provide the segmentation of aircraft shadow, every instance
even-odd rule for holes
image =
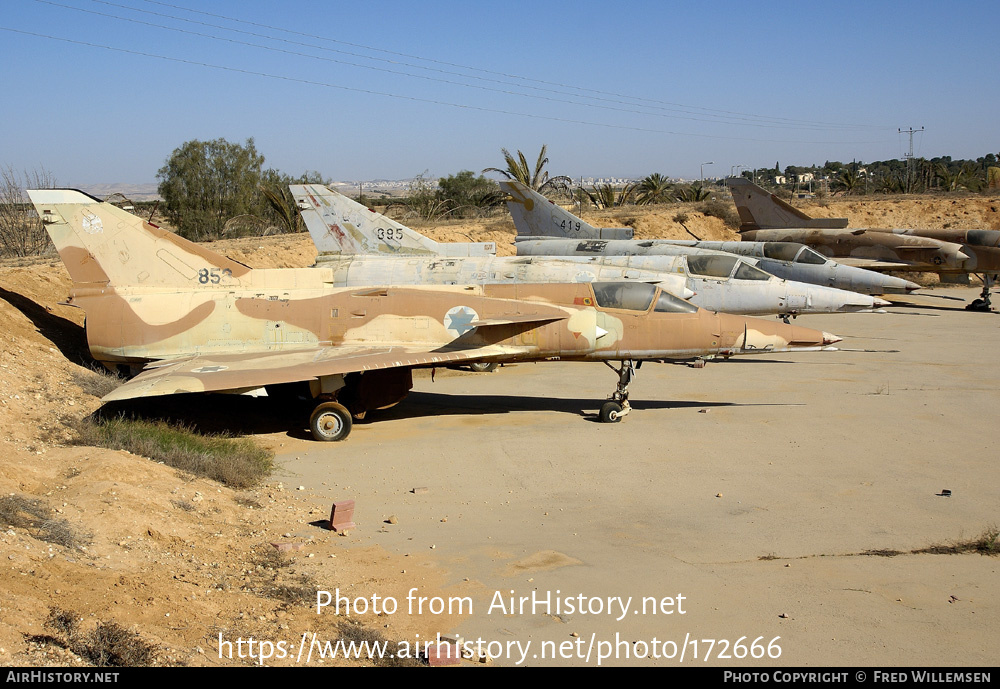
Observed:
[[[599,409],[606,400],[602,398],[559,398],[536,396],[498,395],[473,395],[412,392],[403,402],[392,408],[369,413],[364,421],[375,421],[442,416],[485,415],[499,415],[522,411],[555,412],[586,418],[597,422]],[[744,404],[729,402],[681,400],[657,400],[630,398],[630,405],[637,411],[645,410],[756,406],[790,406],[783,404]]]
[[[51,341],[68,360],[84,366],[90,366],[95,363],[89,352],[84,328],[70,320],[54,314],[32,300],[19,294],[0,288],[0,298],[7,302],[31,321],[39,333]]]
[[[892,301],[892,308],[902,309],[899,311],[889,311],[889,313],[900,313],[912,315],[912,310],[949,311],[967,311],[966,306],[972,302],[964,298],[944,295],[918,294],[920,295],[914,295],[913,301],[908,300]],[[954,303],[928,303],[923,300],[936,299]],[[980,312],[983,313],[992,313],[990,312]]]
[[[182,426],[201,433],[240,436],[259,434],[282,433],[294,438],[311,439],[306,423],[312,404],[303,400],[291,403],[287,401],[234,395],[209,395],[195,393],[113,402],[104,405],[89,417],[94,420],[122,417],[152,421],[161,421]],[[368,412],[364,420],[355,421],[355,425],[414,418],[481,415],[499,415],[524,411],[565,413],[599,423],[598,410],[605,400],[592,398],[563,398],[499,395],[472,395],[413,392],[400,404],[388,409]],[[749,404],[713,401],[631,399],[634,410],[676,409],[757,406],[796,406],[781,403]]]

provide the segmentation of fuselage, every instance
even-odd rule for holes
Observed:
[[[974,269],[975,258],[964,251],[961,244],[926,237],[872,230],[783,228],[751,230],[740,233],[743,241],[767,241],[796,242],[808,245],[826,257],[859,259],[876,262],[894,262],[907,265],[905,270],[941,272],[969,272]]]
[[[654,246],[660,243],[693,248],[727,252],[755,259],[758,267],[776,277],[868,294],[905,294],[920,288],[915,283],[893,276],[839,263],[820,254],[806,245],[795,242],[706,241],[672,240],[649,240],[637,242],[640,249],[651,242]]]
[[[691,302],[708,310],[751,315],[794,313],[828,313],[864,310],[884,305],[870,296],[833,288],[778,278],[758,268],[755,259],[724,252],[673,245],[655,245],[648,247],[651,253],[633,256],[634,240],[592,240],[526,239],[516,242],[519,255],[544,256],[561,256],[566,260],[583,260],[592,255],[622,256],[633,268],[671,272],[686,276],[688,287],[695,292]]]
[[[367,285],[457,285],[520,283],[579,282],[637,280],[658,285],[676,296],[686,299],[693,296],[694,292],[688,288],[685,276],[672,272],[636,268],[620,257],[594,257],[582,262],[549,257],[507,257],[389,256],[321,254],[316,259],[316,267],[333,271],[332,285],[349,287]]]
[[[871,229],[870,232],[880,232],[906,236],[926,238],[961,246],[962,252],[970,258],[965,263],[963,272],[1000,273],[1000,230],[966,229],[915,229],[899,228],[888,230]]]
[[[329,288],[330,272],[323,269],[250,270],[237,282],[183,290],[132,286],[127,288],[75,287],[70,302],[87,310],[87,336],[94,357],[105,362],[137,363],[201,355],[247,354],[364,345],[375,347],[431,346],[443,353],[473,347],[490,347],[495,360],[562,359],[599,360],[632,359],[686,359],[691,357],[821,348],[837,339],[818,331],[773,321],[706,312],[645,282],[373,288]]]

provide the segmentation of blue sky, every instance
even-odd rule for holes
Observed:
[[[173,149],[192,139],[254,140],[269,166],[295,175],[311,169],[338,180],[442,175],[503,165],[500,149],[523,150],[531,162],[547,143],[551,174],[641,177],[653,172],[696,179],[704,161],[706,176],[725,176],[737,165],[753,167],[902,157],[909,142],[897,129],[926,127],[914,140],[916,155],[973,158],[1000,150],[995,35],[1000,25],[1000,3],[992,2],[628,2],[380,2],[132,0],[4,0],[0,17],[0,83],[6,96],[0,116],[0,165],[22,170],[44,167],[63,185],[151,182]]]

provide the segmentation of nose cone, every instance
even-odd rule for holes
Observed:
[[[875,299],[869,294],[864,294],[836,288],[800,283],[788,282],[788,304],[793,305],[805,298],[805,306],[790,309],[801,313],[834,313],[853,312],[871,309],[875,307]]]
[[[831,348],[828,346],[842,339],[830,333],[789,324],[776,320],[760,319],[723,314],[719,314],[723,333],[722,344],[729,349],[722,354],[742,354],[799,351],[818,351]]]
[[[870,290],[858,290],[861,291],[867,291],[873,294],[907,294],[921,288],[916,283],[894,276],[873,273],[878,276],[872,280]],[[867,273],[872,273],[871,271],[863,271]]]
[[[873,301],[876,308],[881,308],[892,305],[890,301],[876,297]]]

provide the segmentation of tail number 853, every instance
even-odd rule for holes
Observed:
[[[232,278],[232,271],[229,269],[212,268],[210,269],[204,268],[198,271],[198,282],[202,284],[219,284],[223,277],[228,278]]]

